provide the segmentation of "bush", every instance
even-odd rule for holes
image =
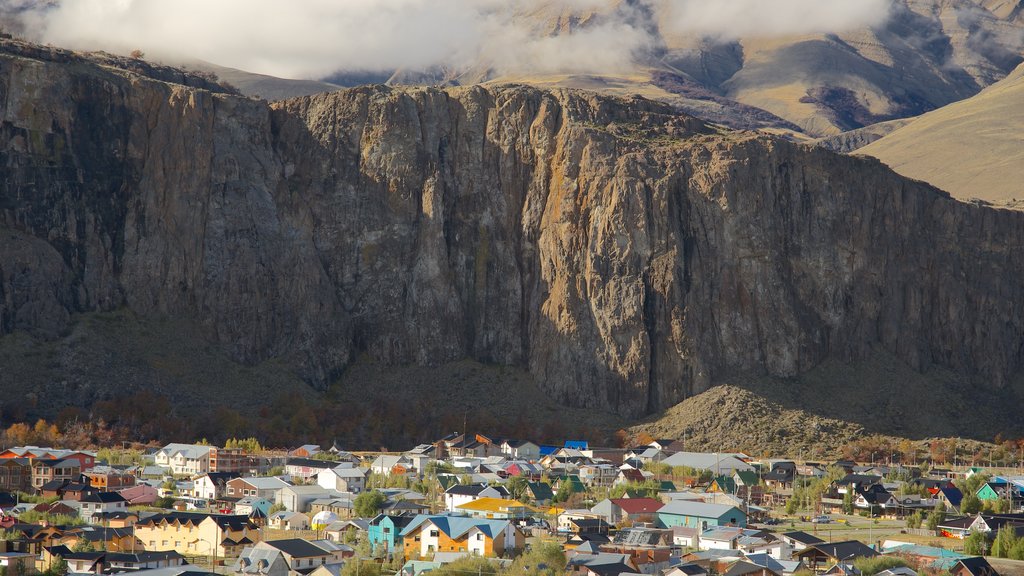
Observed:
[[[907,562],[900,558],[892,556],[877,556],[869,558],[858,558],[854,560],[854,566],[861,571],[863,576],[872,576],[883,571],[899,567],[908,567]]]
[[[987,538],[984,533],[977,531],[973,531],[965,540],[964,549],[965,554],[973,556],[983,556],[988,553],[989,545]]]
[[[353,502],[355,512],[358,517],[369,518],[376,516],[386,500],[385,496],[382,492],[375,490],[360,493]]]

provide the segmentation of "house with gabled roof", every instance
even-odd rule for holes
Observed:
[[[533,507],[513,499],[489,498],[480,498],[456,507],[456,512],[476,518],[519,520],[534,516],[539,512]]]
[[[650,522],[654,520],[656,513],[665,505],[659,500],[648,498],[616,498],[603,500],[591,508],[592,512],[604,518],[608,523],[615,524],[634,522]]]
[[[949,573],[953,576],[999,576],[998,573],[984,557],[972,557],[959,560],[952,568]]]
[[[540,446],[528,440],[521,440],[507,439],[501,442],[500,447],[501,452],[513,458],[533,462],[540,459]]]
[[[414,520],[415,516],[401,515],[390,515],[380,514],[369,521],[367,529],[368,539],[374,554],[381,554],[386,555],[399,551],[404,543],[400,533]]]
[[[366,487],[366,480],[367,472],[365,469],[356,467],[349,464],[339,466],[321,471],[316,476],[317,480],[317,484],[327,489],[356,494],[362,492]]]
[[[440,515],[419,515],[403,529],[402,533],[404,554],[407,559],[415,555],[424,557],[437,552],[467,552],[485,557],[505,554],[525,546],[525,535],[512,523],[507,520],[482,519]]]
[[[226,495],[227,486],[229,481],[240,477],[240,474],[236,472],[208,472],[198,476],[193,479],[192,495],[197,498],[201,498],[209,500],[216,500],[224,498]],[[234,499],[233,494],[230,498]]]
[[[205,473],[210,471],[210,458],[211,446],[174,443],[170,443],[156,452],[154,462],[158,466],[170,469],[174,475],[196,475]]]
[[[672,500],[657,512],[657,521],[659,526],[667,528],[678,526],[694,527],[702,530],[716,526],[728,526],[745,527],[747,522],[746,514],[736,506],[724,504],[718,504],[689,500]]]
[[[157,551],[174,550],[186,555],[204,555],[213,552],[222,557],[236,555],[246,546],[260,540],[259,527],[246,515],[227,515],[179,512],[171,512],[153,515],[139,519],[134,528],[136,536],[147,551]]]
[[[841,562],[851,562],[858,558],[879,556],[878,552],[859,541],[850,540],[846,541],[814,544],[793,554],[793,559],[799,559],[809,568],[816,571]]]
[[[445,509],[450,512],[456,512],[458,507],[480,498],[489,498],[508,499],[511,497],[507,489],[503,486],[490,486],[482,484],[467,484],[469,485],[458,484],[450,487],[444,494]]]
[[[276,501],[279,491],[293,484],[280,478],[279,477],[242,477],[230,479],[227,484],[224,496],[228,498],[237,498],[239,499],[248,497],[263,498],[272,501]]]

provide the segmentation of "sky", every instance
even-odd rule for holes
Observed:
[[[338,72],[420,70],[441,67],[456,69],[483,65],[499,73],[584,73],[625,71],[654,50],[665,35],[727,40],[739,37],[835,32],[881,24],[888,15],[891,0],[289,0],[53,0],[47,9],[33,9],[45,0],[0,0],[0,7],[25,9],[20,16],[31,40],[77,49],[127,53],[138,48],[151,57],[199,59],[244,70],[292,78],[320,78]],[[595,11],[599,15],[569,33],[551,34],[558,17],[576,14],[584,19]]]

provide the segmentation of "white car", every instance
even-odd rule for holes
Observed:
[[[813,523],[819,523],[826,524],[832,522],[831,518],[827,515],[820,515],[812,518],[811,521]]]

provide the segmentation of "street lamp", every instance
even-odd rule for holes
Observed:
[[[197,538],[198,541],[205,543],[210,547],[211,553],[211,571],[216,574],[217,573],[216,566],[216,558],[217,554],[216,547],[211,541],[201,538]]]

